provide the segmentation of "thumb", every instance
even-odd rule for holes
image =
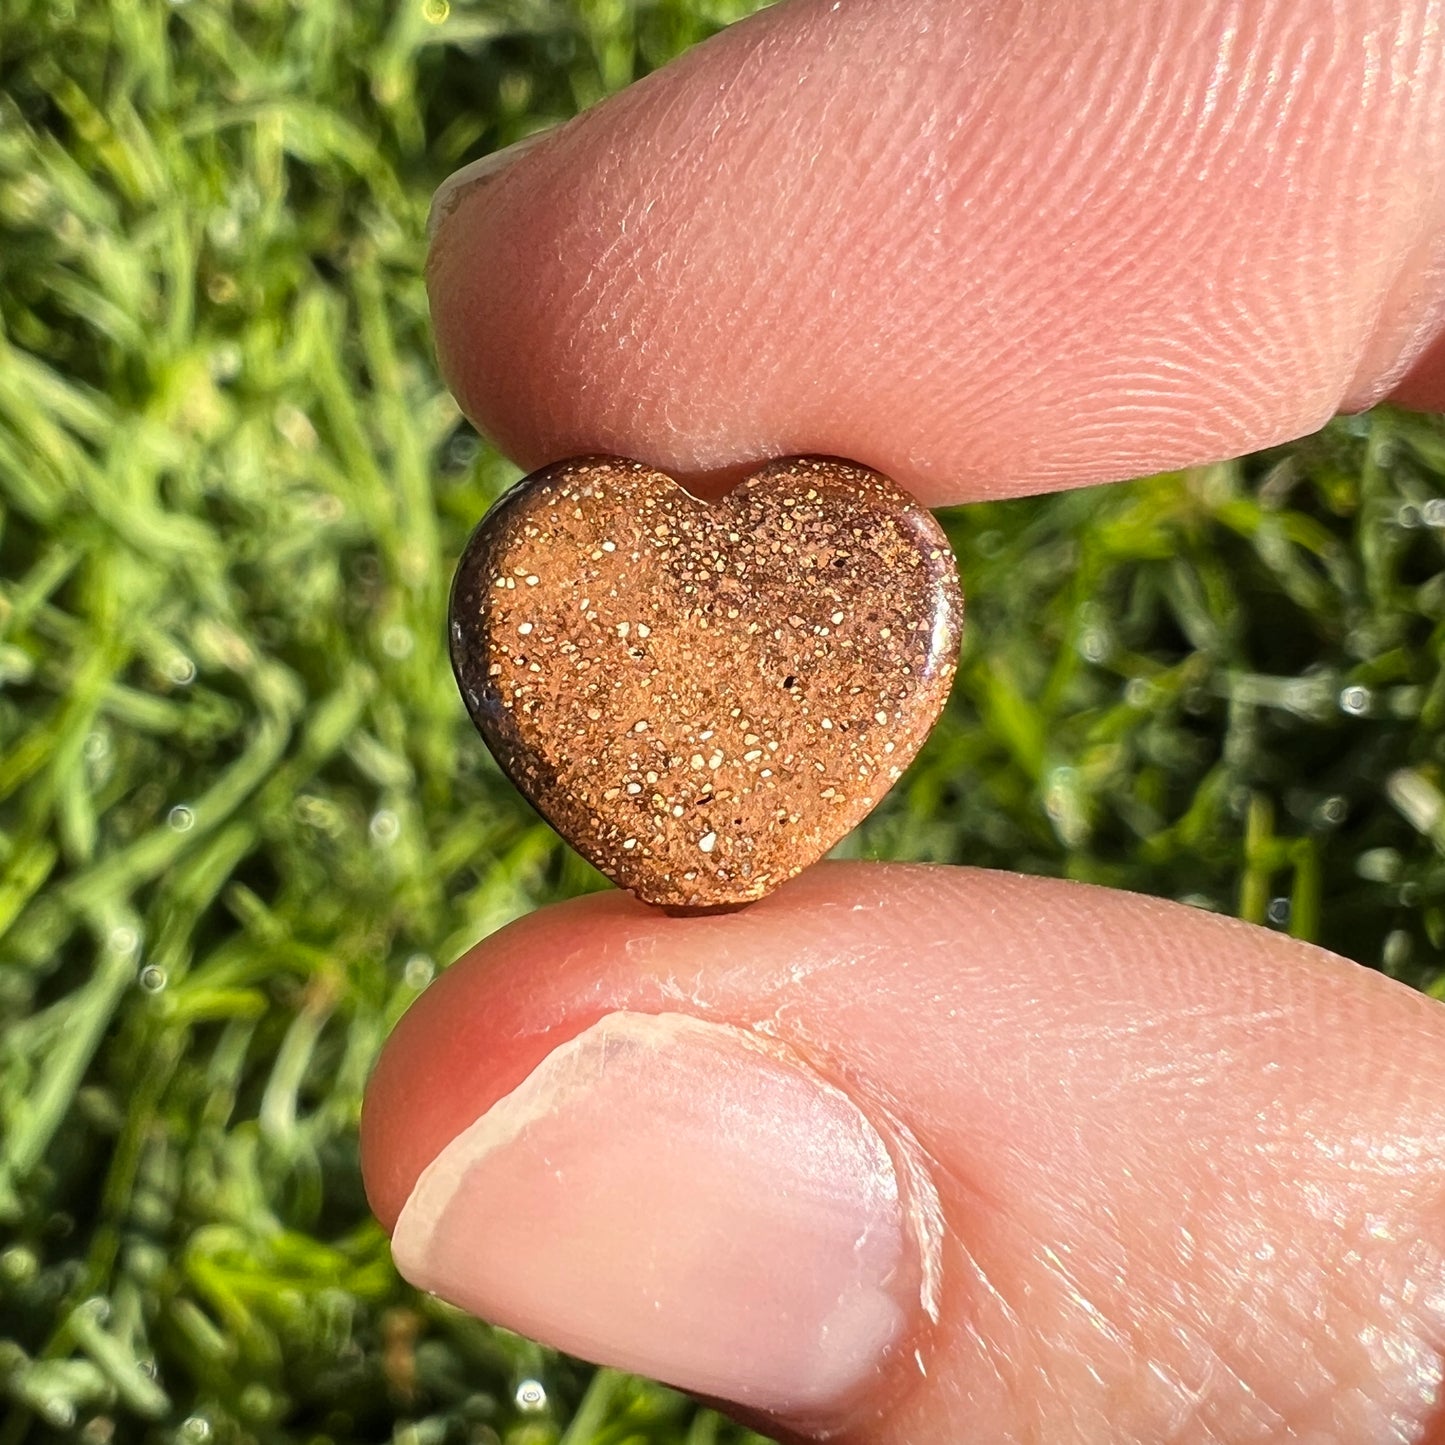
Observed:
[[[1445,1321],[1445,1009],[1377,975],[1289,939],[1176,905],[1081,886],[963,870],[824,864],[742,914],[675,920],[611,893],[540,912],[488,939],[426,992],[394,1033],[370,1087],[361,1137],[368,1190],[408,1277],[471,1311],[579,1354],[727,1401],[770,1430],[886,1445],[996,1445],[1008,1441],[1331,1441],[1345,1445],[1439,1439]]]

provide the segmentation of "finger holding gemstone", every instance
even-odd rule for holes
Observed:
[[[954,559],[937,521],[896,484],[866,468],[833,459],[801,458],[771,463],[717,502],[700,501],[665,474],[625,459],[585,458],[548,467],[519,482],[484,518],[465,549],[453,587],[449,631],[453,666],[470,714],[502,768],[542,815],[601,872],[648,903],[679,909],[720,908],[756,900],[822,856],[874,807],[920,748],[947,698],[956,663],[963,608]]]

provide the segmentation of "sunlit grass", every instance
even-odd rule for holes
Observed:
[[[399,1283],[360,1193],[354,1140],[361,1086],[386,1030],[430,977],[473,939],[536,905],[598,883],[503,782],[466,722],[445,660],[441,621],[450,566],[470,525],[513,475],[462,427],[431,366],[420,267],[429,190],[455,164],[589,103],[746,8],[726,3],[218,3],[15,4],[0,10],[0,1334],[0,1445],[83,1432],[83,1439],[468,1442],[697,1445],[735,1435],[669,1392],[575,1366],[419,1298]],[[1445,431],[1419,419],[1384,414],[1240,466],[951,517],[970,603],[965,663],[950,714],[908,777],[845,851],[1055,872],[1160,893],[1291,929],[1438,990],[1445,887],[1445,675],[1442,670]]]

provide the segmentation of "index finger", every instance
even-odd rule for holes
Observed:
[[[639,457],[685,478],[798,452],[848,456],[893,476],[931,504],[1081,485],[1215,459],[1286,440],[1398,390],[1411,405],[1445,402],[1445,0],[1289,0],[1276,4],[1080,0],[1039,12],[1014,0],[790,1],[742,23],[574,122],[505,169],[448,197],[429,272],[442,367],[468,415],[526,467],[589,451]]]

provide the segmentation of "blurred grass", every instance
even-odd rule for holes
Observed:
[[[668,1391],[567,1362],[421,1298],[398,1283],[360,1193],[354,1136],[363,1079],[388,1028],[441,964],[508,918],[597,882],[506,787],[465,721],[443,654],[443,594],[465,531],[513,475],[461,425],[431,368],[420,268],[428,192],[456,164],[588,104],[749,8],[742,0],[474,0],[470,3],[9,0],[0,13],[0,1392],[0,1445],[51,1439],[308,1442],[394,1439],[407,1445],[710,1445],[743,1437]],[[1445,428],[1385,411],[1264,457],[1102,492],[974,509],[949,519],[971,604],[965,657],[952,709],[913,770],[845,850],[854,855],[963,861],[1083,878],[1182,898],[1310,937],[1445,994],[1445,670]]]

